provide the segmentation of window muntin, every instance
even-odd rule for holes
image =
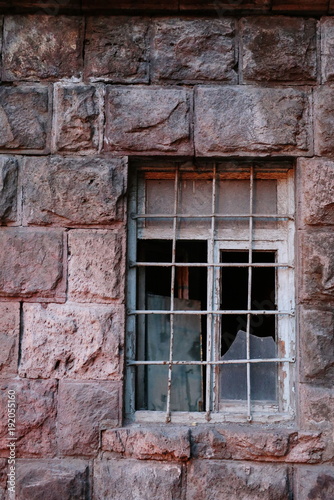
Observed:
[[[136,412],[136,419],[151,420],[182,421],[188,417],[192,420],[272,420],[292,417],[293,405],[291,400],[294,354],[294,294],[293,265],[294,211],[293,170],[288,163],[207,163],[197,166],[190,164],[170,164],[158,167],[143,162],[136,170],[131,186],[129,212],[129,252],[128,323],[129,329],[127,386],[129,395],[128,413]],[[242,282],[238,304],[228,303],[227,287],[236,295],[233,270]],[[235,380],[237,369],[244,382],[233,392],[224,390],[224,380]],[[239,333],[230,327],[232,318],[241,326]],[[231,348],[239,347],[239,354],[231,360]],[[258,328],[259,323],[268,325],[268,334]],[[226,353],[226,337],[231,345]],[[262,378],[267,374],[267,385]]]

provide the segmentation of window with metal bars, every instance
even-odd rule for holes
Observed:
[[[127,359],[127,413],[139,421],[193,422],[216,421],[279,421],[293,417],[293,384],[295,332],[294,309],[294,197],[293,167],[290,162],[254,161],[153,162],[143,160],[134,165],[130,181],[129,197]]]

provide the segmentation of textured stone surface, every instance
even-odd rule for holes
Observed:
[[[310,141],[308,127],[308,98],[306,93],[298,89],[282,89],[247,87],[243,86],[235,87],[225,86],[227,87],[198,87],[195,97],[195,148],[198,155],[207,155],[211,156],[233,153],[241,155],[245,153],[261,155],[266,153],[293,154],[308,153],[310,146]]]
[[[170,18],[157,21],[154,26],[152,53],[152,82],[167,81],[189,83],[208,81],[226,81],[232,83],[237,83],[237,75],[234,67],[236,63],[234,40],[235,32],[235,21],[230,19],[188,19]]]
[[[61,230],[53,230],[45,232],[34,229],[25,229],[7,228],[0,231],[0,296],[4,297],[11,296],[30,297],[37,296],[45,298],[54,297],[62,298],[64,294],[62,279],[63,271],[62,257],[63,255],[63,235]]]
[[[100,150],[102,146],[103,130],[103,119],[104,91],[102,86],[80,85],[62,85],[56,84],[55,89],[55,114],[54,119],[55,131],[53,149],[55,151],[83,153],[93,153]]]
[[[334,124],[333,120],[334,106],[334,88],[329,86],[323,86],[316,89],[314,96],[315,118],[315,152],[319,155],[330,156],[330,157],[334,156],[334,140],[331,131]],[[334,46],[333,48],[333,67],[334,65]],[[333,29],[333,45],[334,43],[334,27]]]
[[[82,63],[83,21],[80,17],[60,16],[46,16],[6,16],[4,26],[3,69],[3,81],[55,79],[65,77],[80,76]]]
[[[244,82],[271,81],[280,82],[303,83],[316,81],[317,71],[316,48],[316,20],[307,19],[280,17],[250,17],[241,20],[242,32],[242,73]]]
[[[303,428],[314,429],[324,429],[333,427],[333,421],[331,417],[334,413],[334,390],[331,388],[323,388],[307,384],[302,384],[299,386],[300,394],[300,408],[301,424]],[[332,434],[331,439],[333,440],[334,436]]]
[[[104,421],[117,427],[121,414],[122,402],[120,398],[120,384],[108,381],[88,382],[65,382],[60,382],[59,393],[58,418],[58,442],[60,451],[63,455],[76,456],[92,456],[96,455],[99,447],[99,434],[100,426]]]
[[[334,374],[334,311],[311,310],[303,310],[301,316],[300,336],[301,354],[300,370],[302,376],[302,380],[315,383],[322,386],[332,387]]]
[[[17,372],[19,338],[20,328],[20,304],[16,302],[8,302],[4,303],[0,303],[0,343],[1,347],[0,354],[0,378],[4,378],[11,375],[15,376]]]
[[[94,81],[105,81],[117,83],[148,83],[149,79],[149,64],[148,43],[149,45],[148,33],[149,23],[147,19],[143,19],[136,17],[89,17],[87,20],[85,54],[85,77]]]
[[[56,224],[61,226],[92,225],[108,224],[116,220],[122,220],[124,213],[124,196],[126,191],[127,175],[127,166],[124,158],[90,158],[57,157],[53,156],[45,158],[30,157],[25,159],[23,173],[24,178],[23,193],[23,202],[24,224]]]
[[[172,89],[136,87],[114,87],[108,86],[106,112],[105,149],[110,151],[129,152],[191,154],[192,148],[190,141],[190,95],[188,91],[181,89]]]
[[[88,463],[83,460],[52,460],[20,460],[17,465],[17,497],[21,500],[38,500],[42,499],[49,500],[86,500],[90,498],[90,486],[89,467]]]
[[[237,464],[208,460],[196,460],[188,466],[187,483],[187,489],[186,500],[193,500],[238,500],[242,499],[253,500],[286,500],[290,499],[289,486],[288,470],[285,466],[278,467],[266,465],[259,465]]]
[[[8,457],[8,450],[7,445],[8,441],[7,416],[7,390],[15,390],[16,394],[16,452],[18,457],[47,457],[54,456],[56,452],[56,443],[57,385],[56,381],[36,381],[12,379],[12,380],[0,380],[1,393],[0,400],[0,454],[4,457]]]
[[[308,500],[330,500],[334,498],[334,466],[326,465],[321,467],[299,467],[296,475],[297,491],[297,498]]]
[[[149,500],[162,498],[166,500],[180,500],[184,498],[181,489],[181,477],[182,469],[181,465],[160,462],[156,462],[127,460],[103,460],[95,462],[94,471],[94,491],[96,500],[105,500],[109,499],[116,500]]]
[[[271,429],[267,430],[257,429],[248,429],[230,426],[217,426],[210,428],[203,426],[191,429],[192,457],[196,458],[207,459],[224,459],[295,463],[317,463],[321,461],[323,451],[325,447],[324,441],[320,432],[298,432],[291,430]]]
[[[48,147],[49,123],[49,101],[48,88],[44,86],[31,86],[9,87],[4,86],[0,88],[0,126],[1,130],[0,143],[0,150],[8,149],[32,150],[44,150]]]
[[[219,17],[223,16],[227,14],[232,11],[237,11],[249,9],[259,11],[268,11],[270,4],[270,0],[218,0],[209,4],[206,0],[180,0],[180,10],[197,11],[215,11]]]
[[[302,224],[319,225],[334,225],[334,161],[318,158],[310,159],[299,159],[297,168],[298,178],[297,184],[299,204],[299,209],[300,219]]]
[[[328,300],[333,301],[334,297],[334,258],[333,254],[334,242],[334,231],[319,231],[311,233],[303,232],[299,237],[299,248],[302,248],[301,263],[301,280],[300,297],[302,301],[312,301],[319,302]]]
[[[18,161],[14,157],[0,156],[0,224],[4,225],[8,222],[12,222],[16,220],[17,214],[17,193],[18,171]]]
[[[122,239],[122,232],[107,230],[72,230],[69,234],[69,263],[68,290],[69,298],[78,302],[109,302],[110,299],[123,299],[124,295],[125,265]]]
[[[322,18],[321,21],[321,75],[323,83],[334,80],[334,20],[331,16],[327,18]]]
[[[189,430],[185,427],[170,428],[149,426],[145,428],[137,427],[122,428],[104,431],[102,437],[102,450],[110,452],[116,456],[129,457],[144,460],[186,460],[190,458],[190,449]]]
[[[119,377],[122,369],[120,365],[120,345],[119,338],[123,331],[123,312],[121,306],[103,306],[67,304],[62,305],[52,304],[47,305],[31,304],[24,305],[24,331],[22,343],[22,357],[19,371],[20,375],[35,378],[43,378],[54,377],[58,379],[66,378],[87,379],[106,379]]]
[[[6,488],[7,482],[8,466],[7,459],[1,459],[0,457],[0,500],[5,500],[6,496]]]
[[[273,12],[285,13],[324,14],[326,13],[328,8],[328,4],[327,0],[272,0],[272,4],[271,8]]]
[[[173,11],[178,11],[178,0],[162,0],[158,2],[155,0],[122,0],[122,2],[118,3],[113,2],[106,4],[105,0],[94,0],[93,10],[91,0],[82,0],[81,3],[83,12],[87,11],[90,12],[106,11],[111,13],[120,11],[125,14],[136,12],[148,13],[154,11],[154,12],[163,13]]]

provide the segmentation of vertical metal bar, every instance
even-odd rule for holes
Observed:
[[[170,348],[169,355],[168,378],[167,396],[166,411],[166,423],[169,423],[171,420],[171,396],[172,374],[173,349],[174,339],[174,323],[175,315],[173,314],[174,310],[175,282],[175,273],[176,251],[176,240],[177,220],[178,198],[178,188],[179,174],[178,167],[176,167],[175,172],[174,195],[174,206],[173,229],[172,252],[171,280],[170,310],[171,311],[170,318]]]
[[[253,231],[253,207],[254,185],[254,169],[253,165],[250,169],[250,208],[249,215],[250,213],[249,222],[249,244],[248,248],[249,254],[248,263],[252,265],[252,253]],[[251,390],[250,371],[251,367],[250,363],[247,363],[247,420],[250,421],[252,420],[251,409]],[[246,357],[248,361],[250,358],[250,327],[251,315],[249,312],[247,315],[247,326],[246,331],[247,335],[246,340]],[[250,311],[251,309],[251,302],[252,280],[252,268],[253,267],[249,266],[248,271],[248,287],[247,306],[247,310]]]
[[[216,270],[212,265],[214,261],[214,251],[215,229],[216,198],[216,164],[214,164],[212,187],[212,205],[211,228],[211,233],[208,250],[208,264],[212,266],[208,268],[208,311],[213,310],[214,304],[215,282],[215,276]],[[212,381],[212,369],[211,364],[208,364],[206,368],[206,418],[209,422],[210,418],[211,420],[212,398],[214,386],[214,381]],[[209,313],[207,320],[207,361],[213,361],[214,343],[214,317],[212,313]]]

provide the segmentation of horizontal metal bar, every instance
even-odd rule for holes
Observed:
[[[208,314],[219,315],[244,314],[261,315],[287,315],[294,316],[294,311],[263,310],[215,310],[217,311],[201,310],[196,311],[194,310],[176,310],[172,311],[164,310],[130,310],[126,313],[129,315],[147,315],[151,314],[168,315],[204,315]]]
[[[282,363],[286,362],[293,363],[295,362],[295,358],[266,358],[264,359],[247,359],[230,360],[208,361],[167,361],[143,361],[129,360],[127,363],[128,366],[139,366],[162,365],[199,365],[203,366],[210,365],[216,365],[239,364],[243,364],[266,363]]]
[[[293,266],[289,264],[285,263],[217,263],[213,264],[205,263],[179,263],[157,262],[130,262],[129,267],[173,267],[171,266],[179,267],[199,267],[214,268],[237,267],[237,268],[241,267],[250,268],[248,267],[261,268],[282,268],[280,267],[289,268],[293,268]]]
[[[290,214],[226,214],[218,214],[214,213],[212,214],[131,214],[131,219],[153,219],[157,218],[162,219],[172,219],[176,218],[185,219],[203,219],[215,217],[216,218],[227,219],[254,218],[276,219],[278,220],[282,219],[287,220],[294,220],[294,216]]]

